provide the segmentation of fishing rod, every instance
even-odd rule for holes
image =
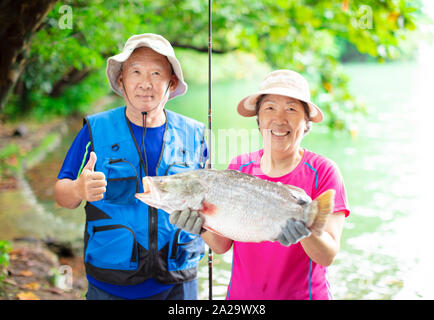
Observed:
[[[212,51],[212,0],[209,0],[208,3],[208,148],[208,164],[207,168],[212,170],[212,156],[211,149],[212,119],[212,102],[211,79],[211,73]],[[208,255],[208,264],[209,296],[209,300],[212,300],[212,263],[213,255],[212,250],[209,246]]]

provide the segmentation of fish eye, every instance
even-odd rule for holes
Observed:
[[[297,200],[297,204],[301,205],[302,206],[307,204],[307,203],[306,199],[302,198],[298,198]]]

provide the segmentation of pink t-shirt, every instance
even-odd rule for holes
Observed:
[[[317,264],[308,257],[300,243],[286,247],[277,242],[246,243],[234,241],[232,273],[231,280],[228,288],[227,299],[233,300],[240,299],[283,300],[322,299],[332,299],[326,275],[327,268]],[[295,169],[286,175],[276,178],[265,176],[260,167],[260,161],[264,149],[254,152],[241,155],[232,160],[227,168],[256,176],[262,179],[300,187],[313,199],[328,189],[336,190],[334,212],[345,212],[346,218],[350,212],[347,202],[343,179],[335,163],[315,153],[305,150],[302,159]]]

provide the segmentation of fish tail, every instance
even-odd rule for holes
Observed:
[[[313,214],[313,222],[309,227],[313,234],[320,235],[325,227],[326,222],[330,213],[332,213],[334,208],[334,202],[335,190],[329,189],[321,194],[313,200],[312,204],[313,204],[312,208],[316,208]]]

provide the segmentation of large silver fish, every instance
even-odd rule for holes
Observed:
[[[268,181],[233,170],[195,170],[168,176],[143,177],[144,193],[137,193],[136,197],[150,206],[161,209],[169,213],[188,208],[196,210],[204,217],[204,228],[211,231],[237,241],[249,242],[276,241],[288,219],[303,221],[313,234],[320,234],[324,228],[328,215],[333,211],[335,191],[331,189],[324,192],[313,201],[301,188]]]

